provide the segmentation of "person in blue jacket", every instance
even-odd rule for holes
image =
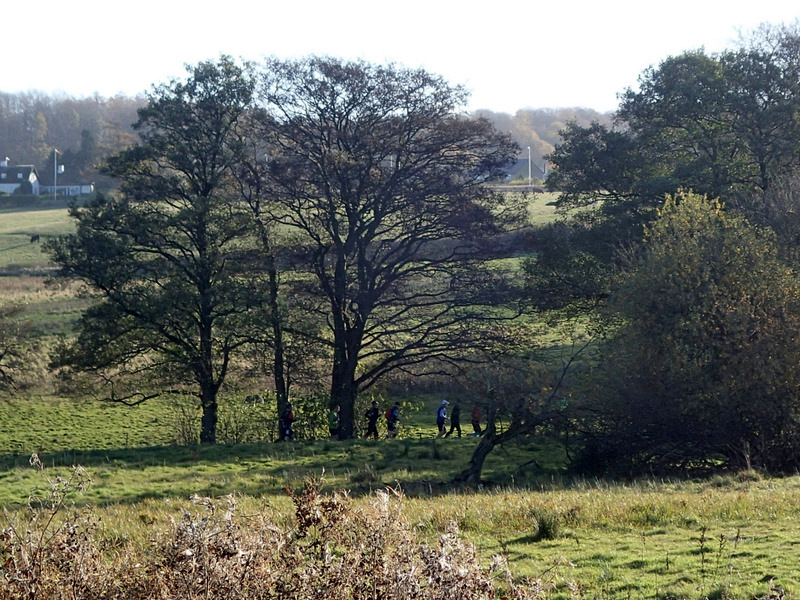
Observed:
[[[387,437],[391,439],[397,437],[397,425],[399,421],[399,413],[400,403],[396,401],[391,408],[387,410],[386,416],[387,426]]]
[[[436,418],[436,422],[438,430],[438,434],[437,437],[443,437],[445,434],[445,424],[448,418],[447,413],[447,408],[446,408],[449,403],[447,400],[442,400],[441,404],[437,409]]]

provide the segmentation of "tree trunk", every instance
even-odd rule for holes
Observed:
[[[264,266],[268,276],[268,285],[267,304],[270,310],[269,323],[273,337],[273,350],[272,371],[274,387],[277,403],[277,414],[282,416],[289,401],[289,392],[286,374],[284,338],[283,324],[279,304],[279,280],[274,248],[269,226],[265,222],[261,210],[260,200],[253,198],[250,203],[258,230],[263,250]],[[276,426],[277,439],[282,439],[281,423],[279,418]]]
[[[353,374],[346,363],[343,365],[335,365],[335,369],[333,373],[331,392],[331,404],[335,405],[338,404],[340,408],[340,415],[339,440],[352,439],[355,435],[355,403],[357,394]]]
[[[477,487],[481,482],[481,477],[484,461],[498,443],[498,436],[485,434],[480,440],[472,455],[467,467],[459,474],[454,478],[453,482],[471,487]]]
[[[363,330],[356,326],[348,324],[347,309],[348,301],[346,263],[347,252],[343,249],[339,255],[333,280],[333,343],[333,357],[331,399],[331,404],[338,404],[340,408],[339,439],[344,440],[354,437],[355,429],[355,403],[357,394],[356,371]]]
[[[269,290],[268,299],[270,310],[270,320],[274,341],[273,364],[273,375],[277,404],[277,414],[282,416],[289,401],[289,392],[286,379],[284,345],[284,335],[278,300],[279,294],[279,288],[277,271],[273,257],[270,252],[267,266],[269,277]],[[281,420],[277,421],[277,439],[282,439]]]
[[[508,429],[497,435],[494,418],[488,418],[486,432],[473,452],[467,467],[453,479],[454,483],[476,487],[481,483],[481,476],[484,463],[486,458],[496,446],[500,445],[518,436],[533,433],[536,427],[554,419],[562,416],[561,412],[553,411],[532,415],[527,415],[523,421],[512,422]]]
[[[289,394],[285,371],[283,323],[281,317],[279,303],[279,281],[272,241],[269,229],[262,220],[258,210],[254,210],[264,252],[265,268],[268,274],[268,304],[270,311],[270,324],[274,339],[273,376],[279,411],[283,409],[288,401]]]
[[[212,389],[203,389],[201,393],[202,412],[200,440],[201,444],[208,445],[212,445],[216,443],[216,429],[218,418],[218,405],[216,399],[216,392]]]

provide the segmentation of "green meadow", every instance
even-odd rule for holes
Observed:
[[[284,488],[299,489],[311,478],[321,478],[324,491],[346,490],[355,506],[366,502],[377,489],[403,490],[401,509],[420,537],[432,543],[454,524],[487,564],[495,553],[506,556],[515,578],[543,579],[552,598],[749,598],[780,594],[794,598],[800,578],[800,477],[767,478],[751,472],[691,481],[648,480],[621,482],[569,478],[563,470],[563,455],[553,440],[533,439],[496,450],[487,462],[485,487],[478,490],[459,489],[448,482],[467,462],[477,440],[471,437],[435,439],[430,418],[435,401],[429,398],[409,399],[421,408],[402,423],[399,439],[232,444],[209,447],[172,445],[169,404],[154,404],[133,409],[94,402],[38,397],[4,401],[0,406],[0,502],[6,519],[19,515],[31,494],[38,495],[48,487],[45,478],[68,480],[73,465],[81,465],[92,482],[86,490],[69,498],[74,508],[91,505],[104,522],[103,535],[109,539],[130,541],[144,553],[152,532],[178,518],[194,495],[216,498],[234,494],[243,513],[267,511],[275,518],[289,520],[293,510]],[[37,452],[45,467],[40,473],[27,465],[32,450]]]
[[[261,441],[221,444],[211,447],[180,444],[186,417],[184,405],[174,399],[155,400],[136,407],[107,404],[90,397],[66,398],[44,385],[34,392],[0,397],[0,530],[22,518],[31,499],[42,495],[54,481],[68,482],[79,464],[92,482],[84,491],[70,489],[64,515],[90,505],[103,523],[97,533],[107,548],[125,547],[132,560],[146,556],[151,538],[190,509],[192,495],[220,498],[235,495],[241,514],[265,513],[279,521],[291,522],[294,506],[285,489],[300,490],[308,480],[319,480],[326,494],[342,489],[356,508],[368,503],[377,490],[391,489],[402,495],[400,510],[420,539],[432,542],[455,526],[463,538],[474,545],[479,559],[487,565],[495,554],[504,555],[516,580],[542,580],[542,598],[794,598],[800,589],[800,476],[777,478],[746,472],[697,480],[586,481],[569,475],[567,454],[557,438],[528,438],[496,449],[486,462],[484,487],[473,491],[451,485],[452,478],[466,465],[478,440],[473,437],[434,439],[433,414],[441,395],[405,396],[398,439],[336,441],[324,439],[279,443],[269,441],[273,422],[269,412],[235,398],[222,399],[237,410],[223,415],[230,428],[262,428]],[[49,266],[30,235],[51,236],[71,230],[64,207],[27,210],[0,207],[0,301],[21,303],[44,340],[67,333],[85,303],[76,287],[49,283]],[[531,212],[544,220],[551,209],[547,195],[533,196]],[[33,469],[28,462],[34,453],[41,459],[43,470]]]

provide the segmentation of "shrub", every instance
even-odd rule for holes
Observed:
[[[277,401],[272,393],[263,395],[236,396],[227,398],[220,404],[217,431],[217,442],[225,444],[237,444],[274,441],[277,427]]]
[[[157,598],[261,600],[298,597],[305,600],[351,598],[396,600],[449,598],[465,600],[496,598],[501,585],[505,599],[539,598],[545,591],[539,580],[525,586],[514,583],[502,558],[494,557],[489,567],[481,566],[473,546],[462,541],[453,522],[433,547],[420,542],[401,512],[401,495],[390,490],[378,492],[367,505],[357,509],[345,493],[322,494],[320,481],[309,481],[301,492],[286,489],[296,508],[292,522],[276,525],[270,509],[254,515],[239,516],[233,495],[218,499],[193,497],[193,505],[166,530],[154,533],[151,551],[145,553],[126,546],[103,554],[92,521],[70,515],[55,524],[71,485],[56,484],[56,502],[32,510],[32,519],[23,527],[12,526],[0,532],[0,600],[46,600],[64,598],[134,600]]]
[[[532,541],[551,540],[558,538],[560,534],[560,520],[558,514],[551,510],[539,509],[534,509],[533,516],[535,527],[532,537]]]

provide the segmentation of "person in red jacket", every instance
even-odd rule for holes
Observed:
[[[288,403],[285,408],[283,413],[280,418],[280,441],[289,441],[293,440],[294,433],[292,427],[294,421],[293,408],[291,403]]]
[[[483,432],[481,428],[481,410],[479,404],[475,403],[472,410],[471,417],[471,422],[474,432],[472,435],[477,436],[481,436]]]

